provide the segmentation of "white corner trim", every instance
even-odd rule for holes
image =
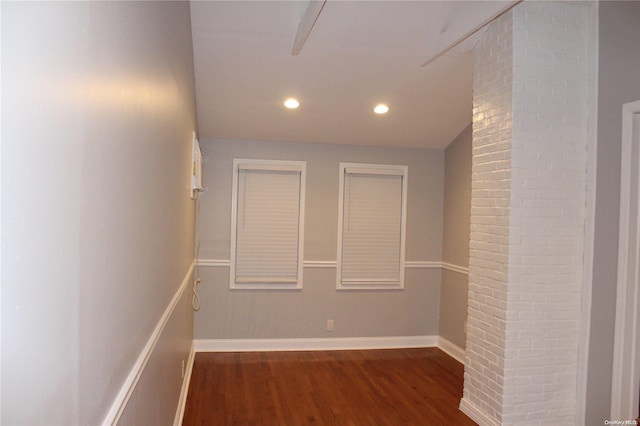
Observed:
[[[638,170],[640,159],[640,129],[634,129],[634,116],[640,118],[640,101],[624,104],[623,109],[620,206],[617,290],[612,377],[611,412],[612,419],[630,419],[637,418],[640,380],[640,367],[636,364],[640,356],[640,326],[638,325],[640,296],[639,276],[640,266],[640,204],[639,200],[640,176]]]
[[[129,399],[133,393],[138,382],[143,373],[148,361],[153,353],[160,337],[177,304],[182,296],[186,287],[190,284],[195,262],[193,262],[188,270],[179,288],[168,305],[144,347],[130,371],[121,388],[113,402],[105,418],[102,423],[103,426],[117,424],[126,406]]]
[[[587,162],[585,222],[583,266],[583,280],[580,327],[577,370],[576,409],[576,424],[586,424],[587,387],[591,321],[594,251],[596,191],[597,181],[597,148],[598,144],[597,131],[598,87],[599,25],[599,2],[593,2],[589,7],[589,24],[590,28],[588,40],[588,76],[589,84],[588,101]]]
[[[183,383],[181,390],[180,397],[177,408],[174,422],[174,426],[179,426],[183,425],[184,411],[186,407],[186,403],[194,361],[195,355],[195,342],[192,341],[191,347],[184,374]]]
[[[440,268],[441,266],[441,262],[437,261],[405,261],[405,268]]]
[[[487,426],[501,426],[497,421],[486,416],[480,409],[463,397],[460,403],[459,409],[474,421],[480,425]]]
[[[442,262],[442,268],[449,271],[456,272],[461,274],[468,275],[469,273],[469,268],[453,264],[446,262]]]
[[[195,352],[244,352],[267,351],[297,351],[320,350],[349,350],[372,349],[416,348],[437,346],[437,336],[391,336],[387,337],[362,337],[340,338],[296,338],[274,339],[195,339]]]
[[[454,344],[448,340],[438,335],[437,343],[437,347],[462,364],[464,364],[465,354],[465,350]]]

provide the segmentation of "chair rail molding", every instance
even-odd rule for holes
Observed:
[[[171,317],[175,308],[182,296],[185,290],[191,283],[195,262],[193,262],[189,268],[182,282],[164,312],[142,350],[121,387],[108,412],[102,423],[103,426],[113,425],[117,424],[146,367],[149,360],[153,354],[166,325]]]
[[[404,261],[404,268],[419,269],[432,269],[439,268],[458,273],[468,275],[469,269],[470,268],[441,261]],[[321,261],[323,260],[305,260],[303,263],[304,268],[324,269],[337,267],[337,261],[333,260]],[[230,267],[230,259],[198,259],[195,265],[202,267]]]

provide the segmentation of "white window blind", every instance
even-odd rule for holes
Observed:
[[[407,167],[401,166],[341,164],[340,212],[341,230],[339,237],[338,288],[403,288],[404,268],[404,253]]]
[[[305,162],[286,162],[247,160],[234,160],[234,210],[232,214],[232,233],[231,288],[302,288],[302,242]]]

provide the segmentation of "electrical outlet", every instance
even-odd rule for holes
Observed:
[[[327,331],[333,331],[334,329],[334,321],[333,319],[329,319],[328,321],[327,319]]]

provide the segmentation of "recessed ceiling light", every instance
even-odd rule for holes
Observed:
[[[385,104],[378,104],[373,109],[376,114],[384,114],[388,112],[389,111],[389,107]]]
[[[295,109],[299,107],[300,106],[300,102],[297,99],[293,98],[289,98],[284,101],[284,106],[289,109]]]

